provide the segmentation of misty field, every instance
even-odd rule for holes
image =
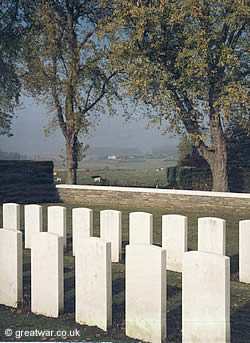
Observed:
[[[93,341],[102,342],[106,341],[113,342],[137,342],[125,336],[125,247],[129,239],[128,233],[129,217],[129,212],[145,210],[153,214],[153,240],[156,245],[161,245],[161,216],[173,212],[166,210],[132,208],[105,206],[58,204],[67,208],[67,239],[68,247],[64,257],[64,276],[65,302],[64,313],[56,319],[35,315],[30,312],[30,286],[31,280],[30,249],[24,249],[23,257],[24,283],[24,301],[17,310],[0,305],[0,341],[79,341],[84,342]],[[75,323],[75,267],[72,255],[71,229],[72,211],[74,207],[88,207],[94,210],[94,236],[99,237],[100,210],[109,209],[114,209],[122,211],[122,257],[122,263],[112,263],[112,304],[113,324],[107,333],[96,327],[91,327]],[[238,226],[239,220],[249,219],[246,215],[242,216],[214,212],[204,213],[176,212],[175,213],[186,215],[188,219],[188,250],[197,250],[197,222],[199,217],[208,216],[217,216],[226,220],[227,226],[227,238],[226,255],[230,256],[231,268],[231,343],[246,343],[250,341],[250,285],[238,282]],[[181,343],[181,324],[182,274],[168,271],[167,276],[167,331],[169,343]],[[27,330],[63,330],[69,332],[76,329],[80,331],[80,337],[72,337],[68,336],[60,337],[24,337],[17,339],[13,336],[7,338],[4,333],[7,327],[14,331]],[[47,204],[43,206],[44,219],[44,229],[46,229],[47,214],[46,207],[53,204]],[[23,206],[21,206],[21,227],[24,228],[23,215]],[[2,207],[0,207],[0,228],[2,225]]]
[[[91,185],[95,184],[92,176],[98,175],[102,177],[105,185],[122,186],[156,187],[156,185],[163,188],[167,186],[166,169],[168,167],[176,165],[176,162],[163,159],[151,159],[145,160],[141,159],[127,160],[109,160],[84,161],[81,165],[81,169],[78,169],[77,176],[77,183],[82,184]],[[54,183],[65,183],[66,179],[66,173],[65,169],[54,169],[58,176],[62,181]]]

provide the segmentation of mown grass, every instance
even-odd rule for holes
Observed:
[[[125,269],[125,247],[128,242],[128,224],[129,212],[143,210],[135,208],[125,208],[85,205],[94,210],[94,236],[99,236],[99,211],[106,209],[122,210],[122,226],[123,256],[122,263],[112,263],[113,295],[112,302],[113,324],[107,333],[95,327],[90,327],[75,323],[74,258],[71,253],[71,213],[73,207],[80,207],[84,205],[71,205],[59,204],[67,207],[67,233],[68,247],[64,259],[64,270],[65,304],[64,313],[55,319],[35,315],[30,312],[30,250],[24,248],[24,302],[16,309],[0,306],[0,341],[56,341],[93,341],[132,342],[136,341],[125,336],[125,281],[124,277]],[[197,222],[199,217],[208,216],[216,216],[225,219],[227,223],[227,254],[231,260],[231,343],[245,343],[250,342],[250,285],[238,282],[238,224],[239,220],[250,219],[245,216],[226,215],[222,213],[191,213],[179,211],[179,213],[188,216],[188,250],[197,250]],[[181,274],[167,271],[168,294],[167,299],[167,329],[168,337],[167,342],[181,343],[181,299],[182,279]],[[4,332],[7,327],[13,330],[65,330],[69,332],[75,329],[79,329],[80,337],[23,337],[19,339],[5,336]],[[153,214],[154,233],[153,238],[154,244],[161,245],[161,218],[162,214],[174,213],[167,210],[153,210],[142,209]],[[46,209],[48,205],[44,205],[44,227],[46,230]],[[2,224],[2,208],[0,208],[0,228]],[[23,228],[23,206],[21,212],[21,220]]]
[[[158,186],[163,188],[167,186],[166,168],[175,164],[175,162],[169,162],[163,159],[154,159],[150,160],[139,160],[138,162],[132,161],[113,161],[103,160],[92,162],[85,162],[85,169],[79,169],[77,173],[77,183],[90,185],[95,184],[93,178],[90,176],[98,175],[102,177],[106,185],[120,186],[155,187],[158,183]],[[58,183],[66,183],[66,171],[61,169],[54,169],[58,174],[57,176],[63,180]]]

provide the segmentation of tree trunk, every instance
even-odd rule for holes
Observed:
[[[219,192],[228,192],[229,190],[228,185],[227,164],[226,157],[224,153],[220,151],[218,151],[214,153],[214,157],[213,161],[209,163],[210,167],[212,173],[213,183],[212,191]]]
[[[227,155],[226,144],[221,125],[219,116],[216,116],[214,112],[213,112],[210,118],[210,129],[212,142],[212,146],[210,149],[205,146],[204,145],[198,148],[198,151],[203,158],[205,158],[209,165],[212,173],[213,183],[212,191],[219,192],[228,192],[229,190],[228,184],[227,165]]]
[[[216,147],[216,149],[212,151],[207,149],[208,148],[198,148],[198,150],[200,154],[208,163],[209,164],[212,175],[213,186],[212,187],[212,191],[217,192],[228,192],[229,190],[228,185],[227,162],[227,158],[226,147],[224,143],[222,147]]]
[[[221,120],[219,113],[219,109],[216,109],[213,105],[213,100],[212,102],[213,95],[210,98],[210,128],[212,143],[212,154],[210,154],[208,161],[211,169],[213,180],[213,184],[212,191],[219,192],[228,192],[229,190],[228,186],[227,163],[227,156],[226,143],[223,131]]]
[[[67,139],[66,140],[66,146],[67,166],[67,170],[66,183],[69,184],[73,184],[71,185],[77,184],[77,180],[78,154],[78,142],[77,137],[78,136],[74,135],[73,136]]]

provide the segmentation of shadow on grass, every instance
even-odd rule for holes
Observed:
[[[230,277],[231,281],[239,281],[239,256],[240,255],[236,254],[230,257]]]
[[[71,273],[72,273],[73,269],[73,267],[65,267],[64,265],[64,274]],[[65,276],[66,276],[66,275],[65,274]]]
[[[112,301],[112,311],[113,325],[111,326],[118,328],[125,327],[125,279],[126,278],[122,277],[120,278],[116,278],[116,279],[112,281],[112,296],[113,300]]]
[[[72,239],[71,237],[67,237],[67,245],[65,250],[64,253],[66,256],[71,256],[72,254]]]
[[[121,292],[125,290],[125,278],[118,278],[112,281],[112,296],[113,296],[120,293]]]
[[[64,280],[64,286],[65,292],[71,290],[75,288],[75,278],[73,275],[72,277],[66,278]]]
[[[120,263],[123,264],[125,264],[125,252],[122,252],[121,255],[121,259]]]
[[[241,308],[231,313],[231,343],[249,343],[250,341],[250,301],[247,303]]]
[[[26,291],[26,289],[30,291],[31,287],[31,276],[30,274],[28,275],[23,276],[23,287]]]
[[[65,313],[74,313],[75,311],[75,294],[71,294],[69,297],[65,297],[64,312]]]
[[[121,303],[118,304],[113,302],[112,307],[113,326],[125,327],[125,301]]]
[[[64,300],[65,304],[64,305],[64,312],[67,313],[74,313],[75,311],[75,277],[73,276],[70,277],[66,278],[65,277],[64,282],[65,297]]]
[[[23,273],[30,271],[31,271],[31,264],[29,261],[28,263],[24,263],[23,266]]]
[[[168,299],[171,298],[171,297],[176,295],[182,291],[181,287],[168,285],[167,288],[167,297]]]
[[[167,342],[170,343],[181,343],[182,339],[181,331],[182,327],[182,306],[180,305],[168,312],[167,313]]]
[[[31,274],[29,273],[28,275],[24,275],[23,278],[23,298],[22,302],[20,306],[24,312],[25,311],[30,312],[31,302]]]

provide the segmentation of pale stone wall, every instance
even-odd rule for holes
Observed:
[[[42,206],[33,204],[31,205],[25,205],[24,208],[24,217],[25,223],[24,227],[25,231],[25,248],[27,248],[31,249],[32,235],[37,232],[42,232],[43,230],[43,221],[42,210]]]
[[[72,248],[73,256],[75,256],[76,252],[77,241],[78,241],[80,235],[87,237],[89,237],[93,236],[93,211],[92,209],[84,208],[74,208],[72,211]]]
[[[120,262],[121,260],[122,238],[122,215],[120,211],[110,210],[102,210],[104,211],[100,211],[100,236],[103,240],[110,241],[111,243],[111,250],[112,262]]]
[[[198,251],[204,251],[219,254],[226,255],[226,221],[219,218],[205,217],[198,219]]]
[[[126,306],[125,314],[126,320],[126,335],[133,338],[149,342],[158,343],[163,342],[166,337],[166,251],[159,247],[151,245],[128,245],[126,248]]]
[[[6,203],[4,204],[3,205],[3,227],[7,229],[7,228],[12,229],[20,230],[20,205],[15,203]]]
[[[182,267],[183,255],[187,250],[187,234],[188,230],[187,221],[188,223],[187,217],[180,215],[163,215],[162,218],[162,246],[166,251],[166,268],[171,271],[180,272],[182,271]]]
[[[75,266],[76,284],[76,322],[92,326],[97,326],[106,332],[112,323],[112,278],[111,255],[111,242],[106,242],[99,238],[93,237],[86,238],[80,234],[77,242]]]
[[[229,257],[221,255],[198,251],[184,253],[182,280],[182,327],[183,343],[195,343],[199,342],[206,343],[230,343],[230,261]]]
[[[239,278],[240,282],[250,283],[250,220],[243,220],[245,221],[240,221],[239,226]]]
[[[23,261],[22,234],[20,231],[13,229],[0,229],[0,304],[13,307],[17,307],[18,303],[22,301],[23,297]]]
[[[58,195],[62,202],[81,204],[106,205],[131,207],[135,207],[139,209],[152,208],[166,209],[175,211],[208,212],[213,216],[219,212],[241,214],[248,214],[250,210],[250,194],[242,193],[231,193],[203,191],[174,190],[166,189],[160,189],[128,187],[96,186],[80,185],[56,185]]]
[[[63,237],[52,233],[44,232],[39,233],[34,233],[32,236],[31,263],[31,311],[34,313],[44,315],[50,317],[58,317],[59,313],[63,311],[64,305],[64,279],[63,242]]]
[[[129,244],[152,244],[153,242],[153,218],[152,214],[143,212],[133,212],[129,214]]]
[[[64,248],[66,248],[67,244],[67,239],[66,220],[66,208],[61,206],[49,206],[48,209],[48,222],[47,226],[48,228],[48,232],[56,234],[63,237],[64,241]]]

